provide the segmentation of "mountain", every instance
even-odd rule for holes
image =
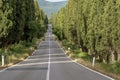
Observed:
[[[51,15],[51,14],[56,13],[58,10],[66,5],[68,1],[54,2],[50,2],[43,0],[38,0],[39,5],[47,15],[49,19]]]

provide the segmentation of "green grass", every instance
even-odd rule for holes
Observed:
[[[82,59],[82,64],[87,66],[91,68],[92,66],[92,56],[87,54],[86,52],[81,52],[80,49],[79,49],[71,42],[65,40],[61,42],[63,43],[61,44],[65,47],[66,51],[69,46],[71,49],[70,53],[72,54],[71,58],[76,59]],[[120,80],[120,76],[119,78],[120,72],[120,61],[118,61],[114,63],[111,64],[109,63],[110,64],[106,63],[100,62],[96,60],[95,67],[92,69],[94,69],[101,72],[111,76],[118,80]]]
[[[114,63],[113,64],[101,63],[101,67],[102,67],[108,72],[114,73],[118,75],[120,75],[120,61]]]
[[[4,51],[5,61],[5,66],[9,66],[9,64],[14,64],[19,62],[23,60],[27,57],[33,53],[31,52],[33,52],[40,41],[40,40],[35,38],[35,40],[34,38],[32,42],[27,42],[21,41],[18,43],[14,44],[10,46],[9,47],[9,48],[4,50],[0,49],[0,67],[1,65],[1,56]]]
[[[84,58],[89,55],[86,54],[88,53],[82,52],[80,52],[78,55],[78,57]]]

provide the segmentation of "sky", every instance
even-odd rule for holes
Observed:
[[[51,2],[57,2],[66,1],[68,0],[45,0]]]

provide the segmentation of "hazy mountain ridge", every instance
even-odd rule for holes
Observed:
[[[43,0],[38,0],[38,2],[40,6],[47,15],[49,17],[50,17],[52,13],[56,13],[60,8],[65,6],[67,3],[67,1],[57,2],[50,2]]]

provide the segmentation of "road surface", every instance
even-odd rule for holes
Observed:
[[[34,51],[33,55],[29,57],[25,60],[24,61],[17,64],[11,67],[0,71],[0,80],[113,80],[113,79],[97,72],[91,70],[85,67],[74,62],[69,58],[66,56],[63,50],[58,42],[54,40],[52,33],[51,25],[48,25],[48,30],[45,36],[45,41],[42,41],[39,45],[37,50],[35,51]]]

